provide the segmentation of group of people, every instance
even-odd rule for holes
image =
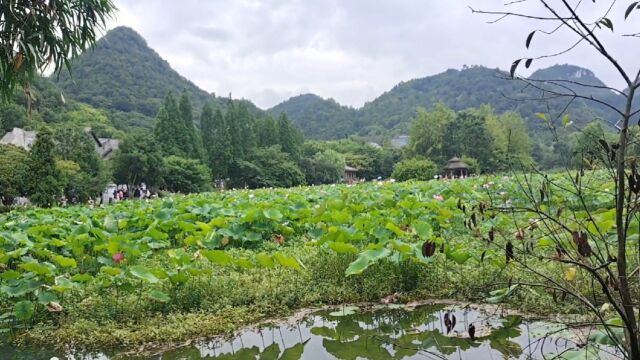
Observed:
[[[131,193],[128,188],[120,188],[113,191],[113,201],[119,201],[131,199],[136,199],[157,198],[159,193],[152,192],[147,188],[137,188]]]

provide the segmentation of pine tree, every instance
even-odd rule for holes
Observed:
[[[270,116],[257,120],[255,128],[257,144],[258,147],[268,147],[280,144],[280,140],[278,128],[277,124],[274,118]]]
[[[187,92],[183,90],[180,100],[178,108],[183,133],[180,140],[184,139],[184,143],[179,143],[183,152],[185,153],[188,158],[197,159],[201,159],[203,158],[201,142],[198,136],[193,119],[193,111],[191,102]]]
[[[178,122],[178,109],[172,94],[170,92],[166,97],[164,102],[158,113],[154,130],[154,136],[165,156],[174,155],[185,156],[180,146],[180,141],[185,141],[182,138],[182,123]]]
[[[30,162],[29,166],[30,170],[29,199],[35,204],[44,207],[50,207],[55,205],[62,193],[62,186],[59,181],[60,175],[57,169],[54,154],[55,147],[51,130],[47,127],[43,127],[37,135],[35,143],[30,151]]]
[[[300,156],[300,152],[303,141],[302,137],[300,133],[290,121],[283,112],[278,119],[278,131],[279,143],[281,146],[282,151],[290,155],[292,159],[298,160]]]
[[[239,125],[240,133],[240,145],[242,148],[242,152],[246,156],[252,152],[256,146],[256,142],[255,127],[254,125],[255,121],[253,115],[249,112],[245,103],[240,102],[236,108],[237,110],[237,120]]]
[[[211,103],[206,103],[202,110],[201,116],[202,138],[208,164],[214,179],[225,179],[228,175],[228,170],[231,160],[231,141],[228,129],[223,116],[220,110],[216,109],[215,114]]]
[[[238,112],[236,107],[234,103],[230,100],[228,101],[227,110],[224,119],[228,129],[231,142],[230,151],[231,149],[231,156],[233,160],[242,160],[244,157],[244,149],[242,145],[242,130],[240,125],[240,121],[238,117]]]

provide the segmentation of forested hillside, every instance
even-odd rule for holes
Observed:
[[[287,114],[298,127],[308,136],[319,139],[337,139],[349,136],[355,133],[354,128],[358,113],[355,109],[338,104],[335,100],[331,99],[326,100],[316,95],[310,94],[304,94],[292,98],[274,107],[270,111],[273,115],[277,115],[283,112]]]
[[[176,95],[185,91],[193,101],[195,109],[200,109],[209,100],[219,107],[225,107],[228,99],[216,97],[199,88],[189,80],[179,74],[149,46],[143,38],[132,29],[125,27],[119,27],[110,31],[98,41],[94,49],[83,54],[72,63],[73,73],[62,71],[59,76],[53,75],[52,79],[58,85],[65,95],[74,99],[108,111],[118,127],[125,128],[131,126],[152,129],[155,115],[156,116],[164,98],[170,92]],[[256,112],[257,108],[249,102],[245,101],[251,112]]]
[[[557,115],[566,105],[569,99],[557,99],[549,102],[525,100],[539,97],[539,91],[527,87],[524,82],[507,79],[508,74],[498,69],[490,69],[479,65],[458,70],[451,69],[436,75],[400,83],[390,90],[357,110],[340,106],[334,102],[316,99],[308,110],[303,107],[299,97],[293,98],[273,108],[274,112],[284,112],[302,129],[306,136],[320,139],[340,137],[344,134],[356,134],[377,138],[387,135],[405,133],[409,132],[410,120],[419,106],[429,109],[437,103],[442,103],[454,110],[463,110],[489,104],[499,113],[507,111],[516,111],[525,119],[530,130],[537,131],[544,126],[534,114],[548,111],[547,104],[550,104],[551,115]],[[532,79],[579,81],[588,84],[604,85],[591,71],[570,65],[557,65],[532,74]],[[578,127],[599,117],[612,125],[616,120],[612,113],[602,107],[596,106],[583,100],[575,100],[569,109],[570,117]],[[595,95],[616,101],[619,96],[609,90],[599,89]],[[574,86],[578,93],[585,93],[586,87]],[[332,114],[332,118],[328,120],[326,114]],[[336,125],[341,131],[336,132]],[[311,98],[312,94],[304,97]]]

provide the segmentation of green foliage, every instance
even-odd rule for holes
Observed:
[[[10,131],[14,128],[20,128],[24,127],[27,122],[27,112],[24,107],[14,103],[7,104],[0,104],[0,134]]]
[[[176,156],[170,156],[166,158],[166,171],[164,177],[164,182],[167,189],[172,192],[189,193],[194,193],[207,191],[211,191],[211,179],[209,169],[197,160],[181,158]]]
[[[491,168],[491,152],[490,145],[492,140],[489,133],[486,128],[484,120],[482,117],[471,112],[460,112],[457,116],[456,120],[448,124],[445,131],[444,136],[446,140],[443,146],[443,152],[446,158],[451,158],[455,156],[467,155],[476,159],[483,170],[487,170]]]
[[[37,74],[51,67],[57,73],[65,67],[70,70],[69,58],[76,56],[95,42],[97,30],[105,26],[107,20],[116,9],[111,0],[84,0],[81,7],[74,1],[60,0],[53,6],[46,2],[27,4],[12,1],[0,3],[0,16],[3,20],[0,29],[0,43],[2,50],[0,54],[0,93],[3,100],[11,98],[17,85],[21,85],[28,89],[30,83]]]
[[[29,153],[22,149],[11,145],[0,145],[0,204],[11,205],[15,197],[26,195],[28,189],[26,185],[30,177],[29,169]]]
[[[86,201],[90,198],[99,195],[104,189],[110,179],[110,175],[107,170],[106,166],[96,151],[95,146],[94,139],[81,128],[77,127],[64,126],[56,128],[53,133],[53,137],[55,142],[55,150],[56,158],[68,164],[57,163],[59,170],[61,170],[63,186],[65,195],[69,199],[75,198],[82,202]]]
[[[179,103],[179,118],[173,120],[176,122],[181,123],[181,126],[176,126],[175,131],[180,134],[175,135],[179,146],[187,157],[193,159],[198,159],[202,160],[204,158],[202,141],[199,135],[196,131],[195,125],[193,119],[193,111],[190,99],[187,92],[183,90]]]
[[[97,196],[104,190],[107,180],[106,178],[100,179],[82,171],[80,165],[73,161],[67,160],[56,160],[56,168],[60,177],[58,180],[62,188],[62,192],[67,199],[81,202],[85,202],[89,199]]]
[[[274,118],[270,116],[266,116],[257,120],[255,128],[257,141],[257,145],[260,147],[268,147],[280,144],[280,137],[277,124]]]
[[[486,128],[492,139],[491,149],[492,153],[492,161],[491,168],[495,170],[506,170],[515,166],[518,168],[522,165],[527,166],[533,162],[531,157],[532,147],[526,126],[520,115],[514,112],[507,112],[499,116],[494,113],[493,109],[488,106],[484,106],[477,111],[484,117]]]
[[[410,159],[404,160],[396,164],[391,177],[399,181],[418,180],[427,181],[432,180],[439,171],[439,167],[433,162],[429,160],[419,159],[413,158],[415,159]]]
[[[584,167],[587,168],[598,168],[609,164],[610,159],[604,158],[602,158],[602,146],[600,141],[607,141],[614,140],[616,136],[610,132],[606,132],[600,123],[595,121],[586,125],[581,131],[574,134],[570,142],[571,156],[572,165],[578,168]]]
[[[202,111],[201,116],[202,140],[209,168],[210,168],[214,179],[223,179],[227,177],[228,173],[228,168],[231,161],[231,142],[228,125],[225,121],[222,112],[217,108],[214,113],[211,103],[206,103]]]
[[[311,158],[305,158],[301,160],[302,167],[304,171],[307,183],[316,185],[336,183],[342,178],[346,164],[343,155],[331,149],[316,152]]]
[[[290,121],[284,113],[280,115],[277,121],[277,131],[279,142],[278,142],[283,152],[287,153],[292,159],[296,160],[299,158],[302,144],[304,140],[301,134]]]
[[[166,168],[160,147],[153,137],[142,135],[135,135],[126,139],[120,144],[119,149],[112,161],[112,168],[114,180],[118,183],[123,184],[136,185],[143,182],[148,186],[155,187],[163,184],[163,178],[166,172]]]
[[[449,124],[454,121],[456,117],[456,113],[441,103],[437,103],[434,107],[433,111],[428,112],[422,107],[417,108],[415,117],[412,120],[410,141],[408,147],[410,153],[414,155],[423,156],[438,162],[442,163],[447,160],[444,151],[444,144],[449,140],[445,138],[446,130]]]
[[[239,187],[259,188],[260,187],[291,187],[305,184],[305,176],[295,162],[291,160],[289,154],[282,152],[279,146],[278,145],[267,148],[258,148],[250,158],[250,162],[246,161],[234,164],[235,173],[232,175],[233,185]]]
[[[48,127],[43,127],[38,133],[29,155],[29,180],[28,184],[29,190],[29,199],[35,204],[44,207],[50,207],[56,205],[62,193],[62,185],[59,180],[60,176],[59,172],[55,164],[55,145],[52,132]]]

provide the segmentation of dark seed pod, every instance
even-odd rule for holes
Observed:
[[[476,214],[474,212],[471,216],[471,221],[472,223],[474,228],[478,227],[477,226]]]
[[[451,324],[452,324],[450,317],[450,315],[447,311],[444,316],[444,323],[446,328],[446,332],[448,335],[452,328]]]
[[[584,257],[588,257],[594,254],[593,253],[592,249],[588,242],[588,237],[586,233],[580,232],[573,232],[572,234],[575,245],[576,243],[577,250],[580,255]]]
[[[451,314],[451,325],[452,331],[455,327],[457,322],[456,316],[453,314]]]
[[[470,324],[468,330],[469,335],[471,340],[475,340],[475,332],[476,330],[474,325],[472,324]]]
[[[544,202],[545,197],[545,193],[543,189],[541,189],[539,190],[540,194],[540,201],[543,202]]]
[[[605,151],[608,153],[610,150],[608,143],[604,140],[602,139],[598,139],[598,141]]]
[[[481,262],[483,262],[486,255],[486,250],[482,252],[481,257]]]
[[[460,198],[459,197],[457,204],[457,208],[461,210],[462,210],[462,202]]]
[[[492,242],[494,241],[494,228],[492,227],[488,234],[489,238],[489,241]]]
[[[427,258],[433,256],[435,252],[436,248],[436,244],[432,241],[427,241],[423,244],[422,249],[422,255]]]
[[[510,242],[508,242],[505,247],[506,263],[509,263],[510,261],[515,259],[514,257],[514,253],[513,244]]]

